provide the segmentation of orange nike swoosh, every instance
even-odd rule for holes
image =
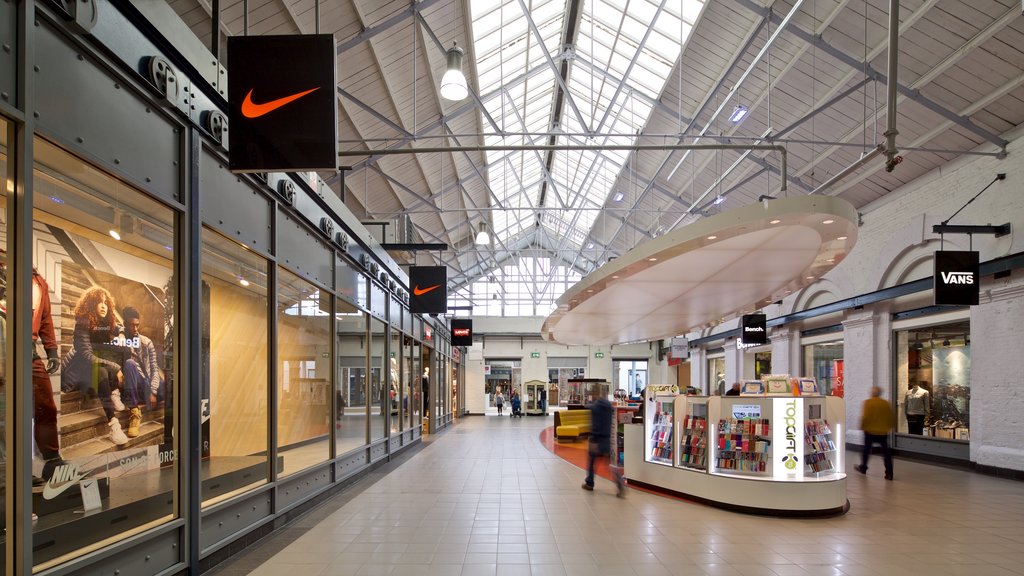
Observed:
[[[251,98],[253,89],[251,89],[243,101],[241,107],[242,115],[248,118],[256,118],[264,115],[290,103],[306,95],[319,89],[318,87],[307,90],[264,103],[258,104],[253,102]]]
[[[436,285],[421,289],[418,285],[413,288],[413,294],[416,296],[420,296],[427,293],[440,287],[440,285]]]

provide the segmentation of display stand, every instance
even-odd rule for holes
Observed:
[[[547,383],[539,380],[532,380],[524,383],[525,401],[525,413],[528,415],[547,415]]]
[[[606,380],[599,378],[572,378],[567,381],[566,390],[562,392],[567,395],[566,400],[566,405],[569,409],[580,408],[585,408],[595,390],[600,395],[607,398],[610,392],[610,383]]]
[[[647,462],[671,466],[673,462],[673,452],[674,441],[673,430],[675,409],[674,404],[677,394],[674,387],[662,386],[648,386],[645,390],[644,456]]]
[[[647,403],[644,426],[625,425],[625,474],[631,483],[663,490],[737,511],[788,516],[817,516],[843,513],[848,508],[843,458],[845,426],[845,408],[843,399],[829,396],[774,396],[708,397],[676,396],[655,392]]]
[[[635,415],[639,409],[639,404],[614,405],[615,429],[615,441],[612,446],[611,463],[612,465],[620,468],[624,466],[624,450],[625,446],[624,425],[632,422]]]

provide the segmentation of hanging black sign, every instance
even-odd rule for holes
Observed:
[[[749,314],[742,316],[741,323],[741,341],[745,344],[767,344],[766,314]]]
[[[979,265],[979,253],[975,251],[936,251],[934,255],[934,301],[936,305],[975,305],[979,303],[980,288]]]
[[[337,170],[336,69],[336,48],[333,34],[316,35],[234,36],[228,37],[229,113],[229,166],[233,172]]]
[[[422,314],[443,314],[447,312],[447,266],[414,266],[409,268],[410,284],[410,312]]]
[[[473,342],[473,338],[472,319],[460,318],[454,318],[451,320],[452,346],[472,346]]]

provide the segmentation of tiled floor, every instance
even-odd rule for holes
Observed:
[[[594,493],[580,490],[584,472],[546,451],[537,436],[552,418],[512,418],[466,417],[386,474],[376,473],[242,555],[216,568],[215,575],[364,576],[437,576],[718,575],[997,575],[1024,574],[1024,484],[949,468],[896,460],[894,482],[883,481],[880,457],[876,456],[866,477],[854,472],[848,480],[849,514],[831,519],[784,519],[749,516],[633,490],[625,499],[615,498],[612,482],[601,479]]]

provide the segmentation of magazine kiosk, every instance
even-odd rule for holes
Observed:
[[[631,484],[647,486],[737,511],[785,516],[824,516],[844,513],[848,508],[844,467],[845,408],[843,398],[817,395],[810,381],[794,381],[782,387],[781,378],[744,382],[743,395],[736,397],[669,396],[657,391],[647,402],[644,425],[625,425],[625,474]]]

